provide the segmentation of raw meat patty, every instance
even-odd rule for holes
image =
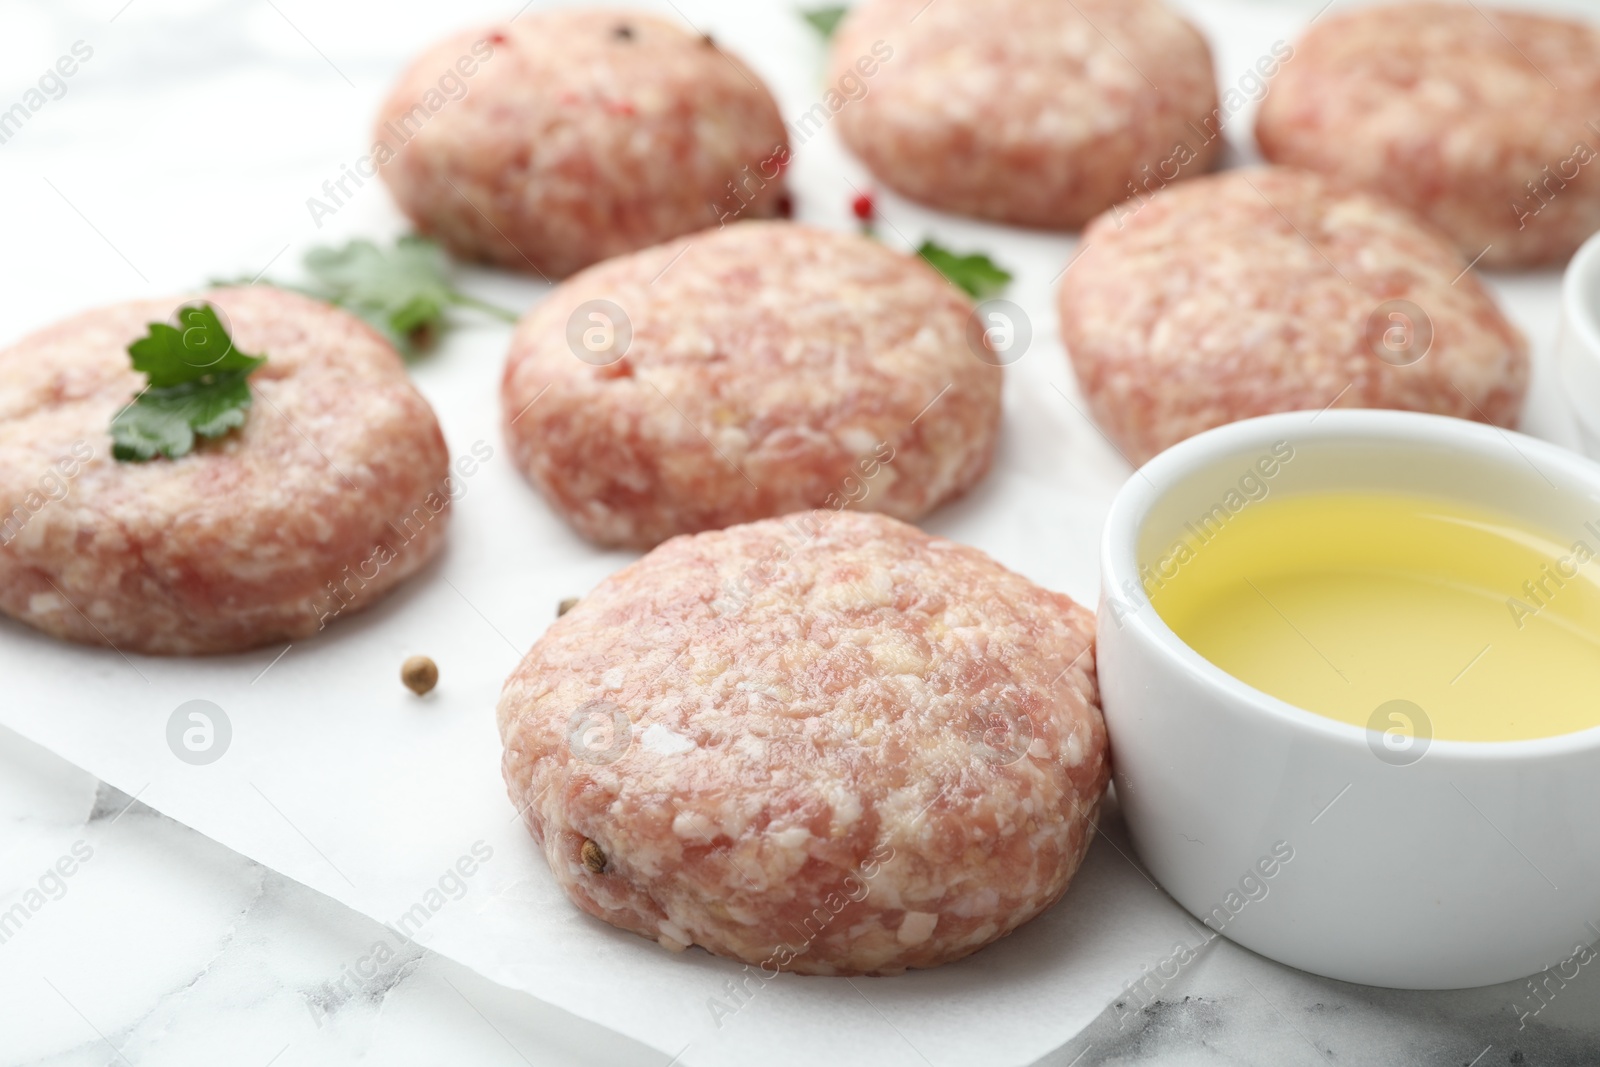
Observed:
[[[1135,194],[1208,169],[1223,143],[1211,54],[1200,33],[1158,0],[905,0],[867,0],[848,14],[834,39],[830,85],[845,97],[837,115],[840,136],[881,182],[909,197],[949,211],[1029,226],[1076,229],[1100,211]]]
[[[327,304],[272,287],[221,289],[203,296],[227,317],[237,349],[268,360],[248,378],[254,399],[243,426],[178,458],[124,463],[113,460],[110,421],[146,383],[131,367],[127,345],[146,334],[148,323],[166,321],[187,298],[142,301],[93,310],[46,328],[0,352],[0,610],[52,635],[129,652],[180,654],[229,652],[309,636],[333,619],[363,608],[422,566],[441,547],[448,516],[447,451],[436,420],[389,344],[356,318]]]
[[[523,320],[513,339],[502,390],[508,440],[523,471],[582,535],[601,544],[649,547],[671,536],[817,507],[855,506],[913,520],[972,486],[988,469],[999,429],[1001,370],[986,359],[969,300],[923,261],[862,238],[779,222],[740,223],[598,265],[563,284]]]
[[[636,12],[564,10],[527,13],[493,30],[453,37],[429,49],[404,75],[379,113],[374,154],[400,206],[419,226],[461,256],[554,277],[732,218],[777,215],[784,199],[783,171],[789,160],[787,133],[774,99],[750,68],[710,40],[656,16]]]
[[[1389,198],[1421,215],[1449,236],[1463,254],[1487,267],[1515,267],[1564,262],[1600,222],[1600,30],[1582,23],[1543,15],[1454,3],[1400,3],[1331,13],[1313,26],[1270,87],[1259,111],[1256,132],[1263,153],[1272,161],[1313,169]]]
[[[673,540],[607,580],[546,632],[508,680],[499,707],[507,788],[569,897],[588,913],[676,950],[694,944],[774,973],[890,974],[964,957],[1039,914],[1062,894],[1090,844],[1110,765],[1095,679],[1093,616],[1065,596],[1039,588],[982,554],[879,515],[816,511]]]
[[[1530,372],[1526,346],[1455,249],[1408,213],[1370,195],[1340,193],[1318,175],[1283,167],[1227,172],[1162,191],[1133,213],[1122,210],[1099,219],[1084,232],[1085,250],[1063,279],[1058,296],[1063,341],[1097,423],[1133,464],[1141,463],[1172,444],[1217,425],[1270,413],[1335,406],[1416,410],[1512,426],[1518,419]]]

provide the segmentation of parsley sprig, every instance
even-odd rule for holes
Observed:
[[[318,247],[305,254],[305,266],[317,283],[308,291],[353,312],[383,332],[405,353],[412,356],[430,348],[447,326],[447,311],[451,306],[469,307],[509,322],[516,322],[516,314],[459,292],[449,282],[449,263],[437,244],[415,235],[402,237],[387,251],[364,239],[353,240],[341,248]]]
[[[385,335],[405,356],[414,357],[430,349],[450,325],[448,311],[453,307],[470,308],[508,322],[516,322],[517,314],[462,293],[451,284],[449,261],[439,247],[428,239],[413,235],[400,237],[392,248],[384,249],[368,239],[355,239],[340,247],[323,246],[311,249],[303,259],[312,283],[301,287],[268,282],[337,305],[357,315]],[[243,281],[217,284],[248,284]]]
[[[827,6],[800,10],[800,14],[825,39],[831,39],[839,23],[848,12],[848,8],[844,6]]]
[[[113,456],[121,461],[148,461],[162,455],[176,459],[192,451],[196,437],[216,438],[243,424],[253,401],[247,377],[267,360],[264,356],[251,356],[237,350],[214,308],[207,302],[186,305],[177,312],[178,325],[150,323],[147,335],[128,346],[134,369],[146,374],[148,385],[112,420]]]
[[[918,250],[918,254],[948,279],[975,299],[982,300],[1002,292],[1014,277],[1011,273],[995,264],[988,256],[980,253],[959,255],[927,239]]]

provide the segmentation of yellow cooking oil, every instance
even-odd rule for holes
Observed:
[[[1600,724],[1600,519],[1564,532],[1536,529],[1514,517],[1447,499],[1377,492],[1329,492],[1273,496],[1186,526],[1181,537],[1143,567],[1144,585],[1158,614],[1184,642],[1223,671],[1290,704],[1348,723],[1388,729],[1380,709],[1406,701],[1426,717],[1414,730],[1442,740],[1499,741],[1557,736]]]

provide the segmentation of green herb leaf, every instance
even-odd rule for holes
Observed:
[[[842,6],[830,6],[800,10],[802,17],[815,28],[824,39],[831,39],[839,23],[848,12],[849,8]]]
[[[366,239],[353,240],[341,248],[320,247],[309,251],[304,264],[318,284],[304,291],[351,311],[385,334],[402,351],[411,356],[431,346],[446,326],[446,311],[451,306],[469,306],[514,323],[516,314],[461,294],[448,282],[449,262],[435,243],[420,237],[406,235],[387,252]]]
[[[238,352],[212,305],[198,302],[179,309],[177,326],[151,322],[148,334],[128,347],[134,369],[146,374],[148,386],[114,417],[111,426],[114,458],[125,461],[145,461],[163,455],[174,459],[190,453],[197,437],[217,437],[243,424],[253,399],[246,378],[267,359]]]
[[[925,241],[917,253],[948,279],[975,299],[981,300],[1003,291],[1013,278],[1012,274],[997,265],[986,255],[979,253],[959,255],[930,241]]]

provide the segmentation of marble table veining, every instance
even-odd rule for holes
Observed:
[[[258,1067],[369,1062],[402,1067],[442,1064],[662,1067],[659,1054],[485,978],[418,945],[398,945],[393,931],[182,826],[9,731],[0,728],[0,1066],[99,1067],[182,1064]]]

